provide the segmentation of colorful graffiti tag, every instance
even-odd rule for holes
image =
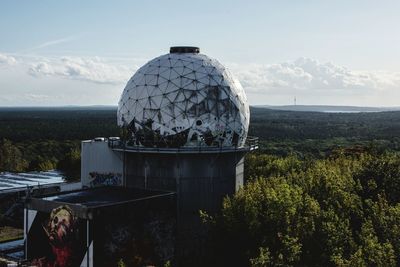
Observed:
[[[92,180],[90,182],[90,187],[103,186],[103,185],[112,186],[118,186],[122,185],[122,174],[118,173],[105,173],[91,172],[89,174]]]

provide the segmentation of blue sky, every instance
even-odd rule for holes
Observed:
[[[126,82],[138,67],[154,57],[168,52],[168,48],[173,45],[195,45],[200,47],[202,52],[217,59],[231,70],[243,84],[251,104],[291,104],[295,94],[299,104],[322,104],[384,106],[399,106],[400,88],[400,28],[400,1],[188,1],[1,1],[0,6],[0,106],[20,105],[77,105],[116,104]]]

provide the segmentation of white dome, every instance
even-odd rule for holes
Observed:
[[[198,53],[198,48],[190,47],[172,47],[170,53],[153,59],[138,70],[128,82],[119,101],[118,112],[118,126],[127,127],[130,131],[132,140],[138,145],[154,147],[179,147],[183,146],[190,147],[206,146],[215,147],[239,147],[243,146],[247,136],[249,121],[249,106],[242,86],[232,75],[229,71],[216,60]]]

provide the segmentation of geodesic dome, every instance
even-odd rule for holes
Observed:
[[[247,136],[249,121],[249,106],[242,86],[230,73],[227,69],[216,60],[199,53],[199,49],[195,47],[172,47],[169,54],[163,55],[152,60],[139,69],[128,82],[119,101],[118,112],[118,125],[128,128],[132,142],[148,147],[239,147],[243,146]]]

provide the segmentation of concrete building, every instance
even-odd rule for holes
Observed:
[[[213,214],[220,209],[224,197],[233,194],[243,185],[244,155],[248,152],[258,148],[257,139],[247,137],[250,117],[249,108],[244,91],[240,84],[227,69],[216,60],[203,55],[198,47],[171,47],[170,52],[150,61],[138,70],[128,82],[123,92],[118,106],[117,121],[123,132],[123,136],[82,141],[82,158],[81,181],[84,188],[90,192],[101,186],[111,186],[114,195],[120,187],[122,196],[126,190],[133,190],[129,202],[141,197],[135,196],[135,192],[149,192],[149,196],[155,195],[169,200],[172,193],[174,204],[163,209],[170,215],[162,215],[158,221],[175,219],[175,224],[168,229],[176,229],[173,253],[175,264],[183,266],[193,266],[201,257],[202,238],[200,228],[199,209]],[[34,210],[45,210],[51,214],[55,207],[52,198],[30,201],[27,210],[27,219]],[[160,209],[150,204],[148,214],[160,214]],[[153,263],[167,258],[158,250]],[[82,191],[72,203],[79,201],[79,195],[90,194]],[[74,213],[74,208],[68,208],[66,213]],[[165,236],[160,239],[168,243],[169,237]],[[91,194],[92,201],[96,201],[96,194]],[[168,231],[165,226],[158,231]],[[114,204],[119,205],[121,201],[116,200]],[[141,219],[142,224],[148,219]]]
[[[30,262],[30,266],[59,266],[65,267],[116,266],[121,259],[129,266],[146,266],[150,264],[161,266],[168,261],[172,261],[174,257],[174,250],[176,217],[174,213],[175,203],[175,193],[128,188],[107,186],[38,197],[31,197],[27,200],[25,210],[25,256]]]
[[[113,138],[96,138],[92,140],[86,140],[81,142],[81,180],[82,186],[88,188],[100,185],[106,185],[123,186],[123,153],[114,151],[110,149],[109,142],[120,139],[115,137]]]

